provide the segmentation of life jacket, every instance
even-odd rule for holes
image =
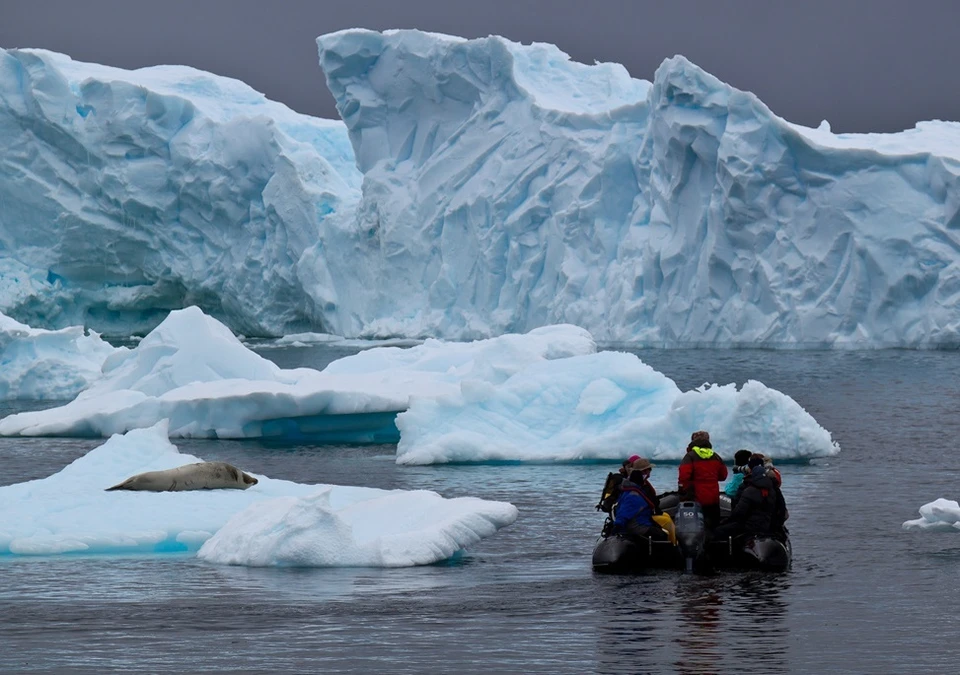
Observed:
[[[669,514],[665,513],[661,513],[653,516],[652,519],[667,535],[670,542],[676,546],[677,543],[675,524]]]
[[[629,481],[625,481],[627,485],[621,485],[621,492],[635,492],[640,495],[650,508],[651,511],[655,513],[660,510],[660,506],[650,498],[646,490],[643,489],[644,485],[637,485],[636,483]]]
[[[644,491],[642,486],[625,479],[621,485],[621,492],[614,513],[614,522],[619,526],[625,526],[631,521],[636,521],[639,525],[652,526],[656,524],[653,518],[658,509],[657,505]],[[636,509],[628,516],[623,513],[628,509]]]

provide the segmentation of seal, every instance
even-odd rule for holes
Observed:
[[[257,479],[225,462],[199,462],[167,470],[146,472],[131,477],[104,491],[123,490],[163,492],[161,491],[181,491],[219,489],[246,489],[258,483]]]

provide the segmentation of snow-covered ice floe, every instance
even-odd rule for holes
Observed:
[[[517,519],[517,509],[511,504],[466,497],[446,499],[433,492],[303,484],[256,475],[259,483],[245,490],[207,490],[183,492],[108,492],[104,489],[138,473],[172,468],[203,460],[180,452],[168,441],[166,422],[113,437],[52,476],[0,488],[0,555],[111,554],[154,554],[198,552],[199,557],[212,562],[244,565],[351,566],[405,566],[427,564],[447,559]]]
[[[194,307],[173,312],[133,350],[118,350],[105,359],[102,378],[64,407],[12,415],[0,421],[0,435],[107,436],[169,420],[172,437],[255,438],[315,442],[398,442],[398,463],[426,463],[503,460],[550,461],[621,458],[639,451],[655,459],[679,460],[692,430],[708,429],[720,454],[744,447],[781,459],[806,459],[836,454],[840,450],[829,434],[793,399],[756,381],[681,391],[674,382],[627,352],[597,352],[592,336],[580,327],[561,325],[469,343],[446,343],[434,339],[408,349],[388,347],[370,349],[336,361],[321,371],[306,368],[282,369],[246,348],[226,327]]]
[[[34,329],[0,313],[0,399],[65,400],[72,398],[100,378],[102,364],[109,355],[126,350],[114,347],[92,332],[86,333],[81,325],[55,330]]]
[[[960,504],[956,501],[941,498],[920,507],[919,511],[921,518],[905,521],[901,526],[905,530],[960,531]]]
[[[512,504],[465,497],[448,499],[429,491],[385,491],[366,488],[343,488],[331,486],[305,497],[283,497],[253,504],[231,518],[199,551],[199,557],[212,562],[258,566],[281,565],[312,566],[366,566],[393,567],[429,564],[450,558],[466,547],[494,533],[517,518],[518,510]],[[337,495],[344,489],[361,490],[377,494],[349,496]]]
[[[525,335],[511,335],[470,343],[444,343],[433,339],[410,349],[391,347],[371,349],[336,361],[321,371],[308,368],[283,369],[248,349],[221,323],[193,307],[173,312],[134,349],[115,352],[103,362],[103,377],[65,406],[14,415],[0,421],[0,435],[104,437],[170,419],[170,436],[213,438],[269,438],[382,442],[397,442],[394,414],[408,408],[412,398],[454,393],[463,378],[475,378],[497,384],[533,362],[593,352],[596,347],[588,332],[573,326],[544,327]]]
[[[602,352],[564,359],[561,363],[535,363],[499,384],[465,378],[456,394],[428,399],[418,398],[396,420],[402,435],[398,447],[398,463],[411,464],[494,460],[557,461],[587,459],[621,459],[635,453],[662,460],[681,460],[692,430],[708,429],[715,448],[729,461],[735,449],[746,448],[780,459],[806,459],[838,454],[839,447],[824,428],[793,399],[756,381],[749,381],[738,389],[736,385],[705,386],[683,393],[673,381],[628,353]]]

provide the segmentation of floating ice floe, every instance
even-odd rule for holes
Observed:
[[[103,340],[94,332],[86,333],[80,325],[52,331],[32,328],[0,313],[0,399],[65,400],[72,398],[101,377],[101,366],[106,358],[112,354],[126,352],[125,348],[115,348]]]
[[[920,507],[919,511],[921,518],[905,521],[901,526],[905,530],[960,531],[960,504],[956,501],[941,498]]]
[[[446,499],[430,491],[386,491],[357,488],[379,494],[338,506],[345,499],[335,491],[345,489],[331,486],[305,497],[284,497],[253,504],[230,519],[199,551],[199,557],[212,562],[258,566],[281,565],[310,566],[370,566],[391,567],[429,564],[447,559],[514,521],[518,512],[512,504],[469,498]]]
[[[557,461],[587,459],[621,459],[635,453],[662,460],[680,460],[693,430],[708,429],[715,448],[729,460],[736,449],[747,448],[780,459],[804,459],[838,454],[839,447],[824,428],[793,399],[756,381],[749,381],[738,389],[736,385],[706,386],[683,393],[671,379],[651,368],[634,355],[616,352],[601,352],[548,363],[533,363],[500,384],[465,378],[456,394],[414,400],[408,410],[396,417],[401,436],[398,448],[398,463],[411,464],[494,460]]]
[[[431,339],[413,348],[378,347],[332,362],[322,372],[308,368],[282,369],[246,348],[226,327],[194,307],[173,312],[133,350],[116,351],[103,362],[103,377],[69,403],[58,408],[17,414],[0,420],[0,435],[106,436],[168,420],[172,437],[269,438],[300,442],[398,442],[398,463],[425,463],[504,460],[527,461],[565,461],[583,459],[617,459],[638,452],[656,459],[679,460],[693,429],[708,429],[721,454],[743,447],[781,459],[804,459],[836,454],[840,449],[830,436],[795,400],[756,381],[681,391],[674,382],[629,353],[598,352],[589,333],[572,325],[556,326],[469,343],[447,343]]]
[[[173,312],[135,348],[112,354],[103,364],[103,377],[71,402],[58,408],[12,415],[0,421],[0,435],[107,436],[169,420],[171,437],[236,438],[268,437],[294,439],[395,442],[397,433],[392,417],[420,395],[428,398],[457,391],[461,380],[470,377],[497,384],[533,362],[593,352],[596,348],[588,332],[573,326],[544,327],[525,335],[511,335],[470,343],[444,343],[433,339],[410,349],[387,347],[368,350],[336,361],[322,371],[306,368],[282,369],[246,348],[225,326],[193,307]]]
[[[50,477],[0,488],[0,555],[109,554],[153,554],[199,552],[200,557],[211,562],[253,565],[344,566],[405,566],[427,564],[446,559],[515,520],[519,512],[512,504],[471,498],[445,499],[433,492],[303,484],[256,475],[260,482],[246,490],[208,490],[184,492],[108,492],[104,489],[138,473],[168,469],[203,460],[180,452],[168,441],[166,421],[112,438]]]

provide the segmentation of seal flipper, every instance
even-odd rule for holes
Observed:
[[[126,479],[126,480],[118,484],[111,487],[105,489],[105,491],[128,490],[133,489],[129,486],[131,479]]]

